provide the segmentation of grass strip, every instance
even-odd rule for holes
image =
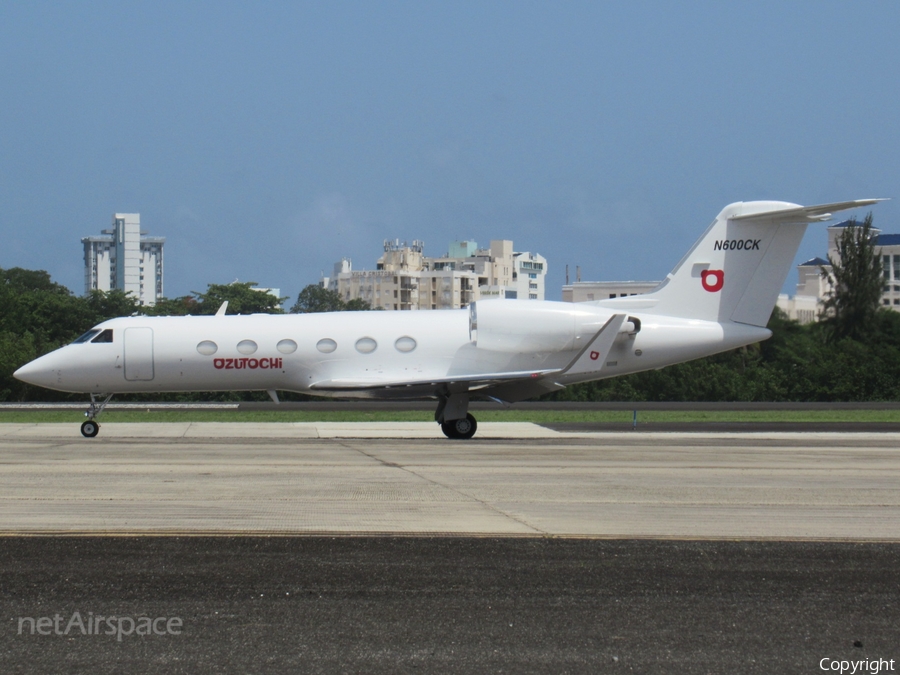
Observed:
[[[169,411],[111,410],[103,413],[98,420],[103,423],[225,422],[420,422],[433,421],[433,414],[428,411],[289,411],[173,410]],[[638,424],[715,422],[728,423],[763,423],[784,422],[789,423],[844,422],[873,423],[900,423],[900,410],[829,410],[809,411],[643,411],[638,413]],[[628,411],[512,410],[479,411],[475,414],[479,422],[531,422],[541,424],[576,423],[632,423],[632,413]],[[0,415],[0,423],[32,424],[37,423],[79,423],[85,419],[79,411],[2,411]]]

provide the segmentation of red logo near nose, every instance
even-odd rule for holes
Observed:
[[[703,270],[701,273],[701,282],[704,289],[709,292],[718,292],[723,288],[724,282],[724,270]]]

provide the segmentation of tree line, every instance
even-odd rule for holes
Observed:
[[[28,385],[17,380],[12,375],[21,365],[71,342],[94,325],[111,318],[136,315],[162,316],[213,315],[227,301],[226,314],[284,313],[281,305],[287,298],[280,298],[256,288],[256,282],[237,282],[230,284],[210,284],[205,292],[193,292],[185,297],[161,298],[154,306],[144,306],[132,295],[119,290],[91,292],[83,296],[75,295],[65,286],[53,281],[46,271],[12,268],[0,270],[0,402],[35,400],[84,400],[84,395],[69,395]],[[303,289],[289,311],[295,313],[370,309],[369,303],[358,300],[345,302],[337,292],[313,284]],[[214,395],[216,399],[240,400],[248,396],[243,393]],[[171,400],[195,400],[203,395],[168,395]],[[152,395],[153,400],[167,397]]]
[[[871,214],[861,225],[845,228],[830,268],[821,272],[830,276],[834,291],[824,304],[822,321],[804,326],[790,320],[776,308],[768,325],[773,337],[758,344],[660,370],[576,385],[546,396],[553,400],[610,401],[871,401],[900,399],[900,313],[887,310],[881,305],[883,279],[880,261],[871,242]],[[141,306],[135,298],[120,291],[96,292],[77,297],[64,286],[52,281],[48,272],[0,268],[0,401],[49,400],[83,400],[83,395],[67,395],[29,386],[14,379],[11,374],[24,363],[66,344],[97,323],[110,318],[133,315],[214,315],[226,300],[228,314],[282,313],[281,304],[286,300],[258,290],[254,282],[209,285],[206,291],[160,301],[152,307]],[[293,313],[372,309],[360,300],[345,301],[337,292],[314,285],[305,286],[289,310]],[[186,394],[151,397],[178,400],[257,398],[257,394],[233,393],[225,394]]]

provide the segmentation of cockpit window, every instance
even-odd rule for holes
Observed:
[[[98,336],[91,340],[92,343],[113,343],[113,329],[104,329]]]
[[[88,342],[92,338],[100,333],[102,331],[99,329],[91,329],[76,339],[72,344],[78,344]]]

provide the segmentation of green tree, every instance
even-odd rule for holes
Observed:
[[[225,313],[229,314],[251,314],[256,313],[279,314],[284,312],[279,304],[288,298],[280,298],[256,288],[257,282],[234,282],[229,284],[209,284],[206,293],[193,293],[197,300],[195,313],[203,315],[215,314],[226,300],[229,304]]]
[[[821,273],[833,286],[823,305],[822,320],[829,330],[831,340],[839,340],[843,338],[864,339],[871,335],[876,322],[876,317],[881,309],[882,288],[884,283],[882,266],[875,250],[872,232],[872,216],[871,211],[860,226],[853,218],[837,240],[837,251],[834,257],[829,254],[828,259],[831,269],[821,267]]]
[[[141,307],[137,299],[130,292],[115,289],[108,291],[92,290],[85,299],[90,310],[95,313],[98,322],[108,319],[132,315],[140,311]]]
[[[29,386],[14,379],[11,374],[22,365],[69,342],[97,322],[96,308],[92,308],[85,298],[73,295],[65,286],[52,281],[48,272],[16,268],[0,269],[0,400],[57,399],[65,395]]]
[[[316,284],[310,284],[303,288],[298,295],[297,300],[290,310],[291,313],[313,313],[339,311],[346,309],[346,305],[339,293]]]
[[[173,298],[159,298],[153,306],[146,306],[142,308],[142,312],[147,315],[156,316],[183,316],[193,314],[200,314],[198,299],[192,295]]]
[[[6,331],[18,335],[31,334],[39,354],[49,351],[66,343],[97,322],[97,315],[84,298],[73,295],[66,287],[51,280],[47,272],[13,268],[0,270],[0,331]]]
[[[369,302],[361,298],[356,298],[350,300],[345,303],[344,308],[347,311],[368,311],[373,309]]]

